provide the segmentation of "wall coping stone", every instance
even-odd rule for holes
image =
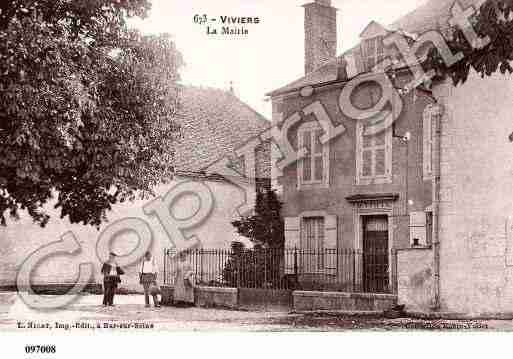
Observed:
[[[400,248],[396,249],[397,252],[401,252],[416,251],[423,251],[432,250],[432,246],[420,246],[418,247]]]
[[[372,317],[370,318],[376,317],[380,317],[380,318],[384,316],[384,310],[369,310],[365,311],[351,310],[313,310],[309,311],[305,310],[298,311],[294,311],[290,313],[299,315],[312,314],[321,316],[332,317]]]
[[[366,293],[359,293],[337,292],[330,292],[308,291],[294,291],[292,296],[307,297],[314,297],[337,298],[355,298],[364,299],[387,300],[397,300],[397,295],[391,294]]]
[[[235,288],[215,287],[198,286],[195,288],[204,292],[224,293],[227,294],[237,294],[239,289]]]

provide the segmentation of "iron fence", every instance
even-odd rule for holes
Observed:
[[[381,250],[366,251],[351,249],[322,249],[318,250],[296,249],[247,249],[239,250],[207,249],[199,249],[186,252],[184,259],[194,271],[196,283],[200,285],[220,287],[330,291],[379,293],[394,293],[396,255],[393,251]],[[166,285],[173,285],[176,278],[176,270],[179,259],[173,250],[165,250],[164,275]]]

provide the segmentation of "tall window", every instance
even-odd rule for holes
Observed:
[[[321,184],[327,184],[328,174],[328,158],[329,152],[327,143],[323,146],[319,138],[323,135],[323,131],[317,123],[307,123],[300,128],[298,135],[299,150],[304,149],[306,150],[306,155],[298,164],[298,185]]]
[[[360,122],[357,126],[357,180],[358,184],[388,183],[391,182],[392,152],[391,154],[392,136],[392,130],[388,129],[376,135],[364,135],[365,127]]]
[[[383,41],[383,36],[378,36],[376,37],[364,40],[362,44],[362,53],[364,65],[367,72],[372,71],[375,66],[382,62],[385,58],[385,53]]]
[[[302,219],[301,228],[301,248],[304,250],[303,255],[303,268],[306,272],[310,272],[324,269],[324,241],[325,225],[323,217],[307,217]]]

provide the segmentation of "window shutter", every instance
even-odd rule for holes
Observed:
[[[327,274],[335,275],[337,270],[337,259],[338,237],[338,219],[336,215],[326,215],[325,218],[325,228],[324,243],[325,255],[324,261],[325,269]]]
[[[357,66],[354,53],[349,55],[345,56],[345,59],[347,63],[347,70],[346,68],[348,78],[350,79],[354,77],[359,74],[357,67]]]
[[[314,143],[314,147],[313,151],[315,156],[313,163],[314,179],[316,181],[323,181],[324,177],[324,151],[323,146],[320,139],[323,134],[323,130],[316,130],[314,133],[314,137],[313,141]]]
[[[414,239],[418,239],[419,245],[423,246],[427,246],[427,216],[426,212],[410,212],[410,242],[412,246],[414,243]]]
[[[392,136],[393,136],[391,127],[384,133],[386,134],[385,143],[385,150],[386,148],[385,157],[385,163],[386,175],[390,177],[392,176],[392,158],[393,154],[392,145]]]
[[[423,175],[425,180],[430,179],[432,174],[432,138],[433,140],[432,125],[433,110],[432,106],[428,106],[424,112],[423,117]]]
[[[284,219],[285,221],[285,248],[288,249],[300,248],[300,217],[288,217]],[[285,260],[285,274],[294,274],[294,251],[290,250],[286,251]]]
[[[305,131],[302,137],[303,141],[302,142],[303,146],[302,147],[306,149],[307,153],[305,157],[303,159],[303,172],[302,177],[305,182],[311,181],[312,167],[312,155],[311,136],[311,132],[309,131]]]
[[[358,74],[363,73],[365,72],[365,68],[363,58],[361,47],[357,47],[354,51],[354,55],[356,67],[357,68]]]

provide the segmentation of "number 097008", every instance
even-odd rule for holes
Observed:
[[[54,345],[29,345],[25,346],[25,352],[28,354],[51,354],[56,353],[56,346]]]

